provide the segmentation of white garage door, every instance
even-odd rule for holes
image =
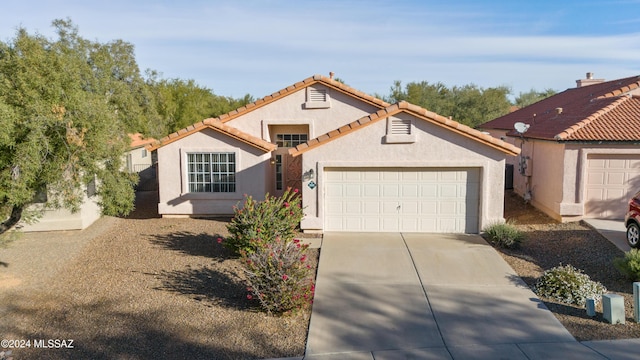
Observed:
[[[479,186],[479,170],[474,168],[434,168],[416,169],[394,168],[334,168],[325,170],[324,190],[325,202],[325,231],[423,232],[478,233]]]
[[[589,155],[587,162],[586,205],[585,213],[587,217],[617,219],[623,219],[626,212],[628,200],[640,189],[640,155]]]

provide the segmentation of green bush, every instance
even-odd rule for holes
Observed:
[[[614,265],[620,273],[629,279],[633,281],[640,281],[640,250],[636,249],[633,249],[625,253],[624,257],[614,259],[613,262]]]
[[[537,281],[534,289],[537,295],[558,301],[563,303],[581,306],[585,306],[587,298],[592,298],[597,302],[601,300],[601,295],[607,291],[605,287],[598,282],[592,281],[588,275],[570,265],[565,265],[552,268],[544,272],[542,276]]]
[[[492,243],[503,248],[518,248],[526,236],[511,223],[507,222],[508,223],[497,223],[487,226],[484,230],[485,237]]]
[[[249,286],[247,299],[257,298],[264,310],[271,314],[276,313],[278,314],[301,309],[308,307],[313,302],[313,293],[315,288],[311,271],[311,266],[307,264],[307,253],[308,245],[301,245],[299,240],[287,241],[278,237],[273,242],[267,243],[264,247],[260,247],[254,252],[241,251]]]
[[[234,216],[227,228],[231,235],[222,243],[238,255],[242,250],[249,254],[279,238],[286,242],[293,240],[298,226],[304,214],[301,205],[301,199],[298,189],[287,189],[281,197],[277,197],[266,194],[264,201],[256,201],[250,196],[245,196],[244,205],[234,207]]]

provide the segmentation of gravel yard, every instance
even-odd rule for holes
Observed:
[[[0,324],[2,339],[31,340],[31,348],[13,350],[14,358],[63,359],[246,359],[303,356],[309,318],[309,312],[287,317],[271,317],[257,310],[257,302],[248,300],[240,264],[215,239],[226,234],[227,219],[160,219],[155,212],[153,192],[142,192],[137,212],[127,219],[104,217],[84,232],[41,233],[27,234],[6,249],[0,249]],[[505,259],[530,286],[545,269],[562,264],[572,264],[603,284],[611,291],[624,296],[627,314],[626,325],[610,325],[603,321],[600,306],[596,318],[587,317],[585,310],[549,301],[544,302],[577,340],[623,339],[640,337],[640,327],[633,321],[632,284],[617,273],[611,260],[623,253],[592,229],[580,223],[560,224],[540,213],[511,192],[506,192],[505,217],[514,220],[529,238],[519,250],[499,250]],[[72,339],[73,349],[55,348],[35,349],[33,340]],[[313,265],[317,266],[318,249],[312,251]],[[29,246],[28,251],[20,251],[20,246]]]
[[[593,318],[587,316],[585,309],[542,299],[548,307],[574,337],[579,341],[592,340],[627,339],[640,337],[640,326],[633,321],[632,292],[632,282],[622,277],[612,264],[614,258],[623,256],[623,252],[590,227],[581,222],[565,223],[558,223],[524,202],[522,198],[510,192],[505,193],[505,218],[515,221],[517,227],[526,233],[527,238],[519,250],[506,250],[498,249],[505,259],[529,286],[533,285],[538,277],[547,269],[560,265],[572,265],[590,276],[592,280],[598,281],[605,285],[609,292],[621,295],[625,297],[626,324],[609,324],[603,319],[601,303],[597,308],[597,315]]]
[[[100,231],[82,244],[68,231],[61,250],[47,249],[47,239],[37,234],[24,234],[23,238],[0,252],[0,261],[6,261],[7,267],[0,268],[0,326],[3,339],[32,339],[31,348],[13,350],[14,359],[246,359],[300,356],[304,354],[309,312],[287,317],[268,316],[257,310],[257,302],[248,300],[240,264],[217,241],[218,236],[225,236],[227,219],[159,219],[154,211],[153,193],[141,193],[150,207],[141,206],[129,219],[104,218],[85,231]],[[11,257],[11,249],[32,236],[39,237],[43,245],[33,248],[33,256]],[[73,349],[34,349],[33,339],[73,339]],[[311,250],[313,265],[317,265],[318,250]],[[25,272],[25,267],[35,270]]]

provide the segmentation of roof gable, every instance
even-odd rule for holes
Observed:
[[[314,149],[336,139],[354,132],[371,124],[403,112],[410,114],[421,120],[429,122],[499,150],[511,155],[519,155],[520,149],[510,144],[462,124],[413,104],[403,101],[401,101],[339,128],[329,132],[289,150],[289,153],[294,156],[300,155],[307,151]]]
[[[513,130],[515,122],[521,122],[531,125],[523,137],[551,140],[570,141],[640,141],[640,108],[637,97],[630,95],[634,92],[640,91],[640,75],[602,83],[569,89],[531,105],[488,122],[479,127],[483,129],[495,129],[506,130],[508,135],[514,136],[518,134]]]
[[[389,106],[390,104],[382,100],[355,89],[332,78],[319,75],[315,75],[302,81],[296,83],[286,88],[269,95],[228,113],[217,117],[221,122],[227,122],[256,109],[276,101],[295,92],[299,91],[315,84],[320,83],[328,87],[369,104],[382,108]]]
[[[194,133],[207,129],[212,129],[228,136],[257,148],[265,152],[269,152],[276,149],[277,145],[273,144],[232,127],[223,123],[218,118],[209,118],[169,135],[158,142],[151,150],[154,150],[188,136]]]
[[[223,124],[257,109],[261,107],[274,102],[293,93],[304,89],[315,84],[320,83],[328,87],[359,100],[382,109],[390,105],[389,103],[348,86],[330,77],[326,77],[321,75],[315,75],[306,79],[258,100],[225,114],[221,115],[216,118],[207,119],[202,122],[191,125],[190,126],[168,135],[162,139],[153,146],[154,150],[192,133],[204,129],[208,125],[215,123]],[[248,142],[253,145],[257,144],[256,139],[268,145],[269,143],[251,135],[242,132],[230,126],[226,126],[225,128],[215,127],[215,129],[228,133],[236,132],[240,138],[246,139],[250,138],[254,139]]]

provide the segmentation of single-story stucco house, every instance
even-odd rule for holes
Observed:
[[[519,157],[506,159],[513,167],[513,189],[549,216],[561,221],[572,221],[588,218],[622,219],[627,209],[627,202],[640,187],[640,75],[611,81],[594,79],[592,73],[587,73],[586,79],[577,80],[577,86],[484,124],[478,127],[522,149]]]
[[[157,146],[159,197],[158,212],[164,217],[221,215],[233,213],[233,206],[243,201],[244,194],[263,199],[266,193],[279,195],[288,187],[300,189],[305,215],[300,227],[307,232],[344,231],[385,231],[478,233],[486,225],[503,220],[503,197],[505,158],[519,154],[518,147],[407,102],[390,104],[354,89],[330,77],[316,75],[215,119],[206,119],[161,139]]]

